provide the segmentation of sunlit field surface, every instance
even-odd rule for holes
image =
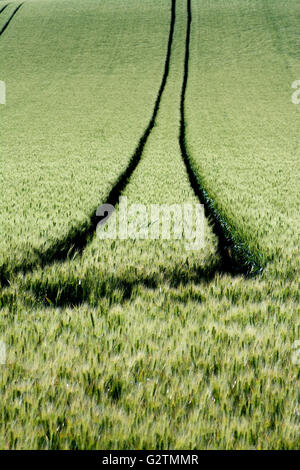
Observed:
[[[6,361],[0,368],[0,449],[298,449],[300,417],[299,389],[300,369],[295,342],[300,339],[299,268],[299,108],[291,103],[292,83],[300,78],[299,45],[300,7],[295,0],[176,0],[77,0],[26,0],[0,37],[1,79],[7,83],[6,105],[1,107],[1,242],[0,338],[6,345]],[[187,250],[184,240],[119,239],[102,241],[95,214],[98,206],[110,200],[118,207],[118,196],[127,197],[128,204],[161,204],[204,203],[206,207],[204,223],[205,246],[198,250]],[[0,30],[18,4],[13,1],[0,15]]]

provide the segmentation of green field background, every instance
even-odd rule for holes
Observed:
[[[300,10],[296,0],[191,0],[102,0],[26,0],[0,38],[1,76],[7,87],[7,104],[1,107],[1,242],[0,339],[6,343],[7,354],[6,365],[0,365],[0,449],[299,449],[299,364],[293,359],[296,341],[300,339],[299,252],[299,140],[297,136],[300,107],[291,104],[292,84],[300,76],[298,25]],[[254,277],[229,269],[216,230],[216,220],[206,212],[204,249],[197,251],[186,251],[183,240],[101,240],[92,231],[80,250],[72,233],[85,234],[98,205],[102,204],[130,162],[153,115],[154,121],[137,165],[120,192],[132,204],[172,204],[199,201],[191,183],[183,153],[183,143],[201,191],[209,195],[221,220],[226,222],[230,233],[259,261],[261,269]],[[19,2],[13,2],[0,16],[0,29]],[[188,6],[191,10],[189,57],[187,64]],[[187,72],[186,94],[182,85]]]

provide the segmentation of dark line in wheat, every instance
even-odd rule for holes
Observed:
[[[0,9],[0,14],[8,7],[9,3],[7,4]]]
[[[229,224],[223,214],[220,213],[216,206],[215,202],[204,187],[203,183],[188,153],[186,143],[185,106],[185,102],[189,71],[190,45],[192,17],[192,11],[191,0],[187,0],[187,24],[183,81],[180,104],[180,134],[179,138],[182,155],[190,182],[195,194],[204,206],[206,216],[212,220],[213,226],[213,230],[218,239],[218,250],[222,260],[222,264],[221,271],[232,274],[239,273],[248,275],[257,273],[262,270],[258,254],[252,253],[247,244],[236,235],[234,235],[237,231],[234,227]]]
[[[172,0],[171,17],[170,29],[167,52],[163,77],[159,91],[156,100],[152,116],[150,121],[133,155],[130,160],[129,164],[124,172],[119,177],[109,194],[106,203],[114,206],[118,201],[119,197],[126,186],[129,179],[140,161],[145,145],[152,130],[155,124],[156,118],[158,113],[161,100],[166,84],[169,73],[171,52],[174,32],[176,12],[176,0]]]
[[[38,250],[33,251],[36,258],[34,262],[26,263],[13,267],[5,265],[0,268],[0,281],[3,286],[8,285],[12,275],[21,272],[31,271],[37,267],[43,267],[51,264],[56,261],[62,261],[72,256],[77,252],[81,253],[91,240],[96,230],[97,225],[100,219],[96,214],[96,208],[90,217],[88,222],[78,227],[73,228],[63,239],[56,241],[57,242],[43,253]],[[166,84],[169,73],[171,53],[174,33],[176,14],[176,0],[171,0],[171,17],[166,58],[165,60],[164,71],[160,87],[158,92],[153,111],[152,116],[147,127],[139,141],[134,153],[131,157],[128,165],[124,172],[120,175],[105,199],[105,204],[116,205],[121,194],[141,159],[144,148],[150,134],[155,124],[161,100]]]
[[[12,14],[4,25],[0,31],[0,36],[2,35],[9,25],[11,21],[16,14],[22,6],[24,4],[22,3],[18,5]]]

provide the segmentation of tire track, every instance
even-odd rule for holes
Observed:
[[[0,15],[9,5],[9,3],[7,4],[0,9]]]
[[[33,254],[34,260],[27,264],[23,262],[19,265],[12,267],[8,265],[3,265],[0,269],[0,282],[3,287],[8,286],[13,275],[19,272],[26,272],[31,271],[38,267],[44,267],[58,261],[63,261],[74,256],[77,253],[81,253],[89,243],[94,236],[98,222],[102,219],[96,215],[96,207],[89,218],[88,222],[72,229],[66,236],[44,251],[34,250]],[[125,188],[132,174],[136,168],[142,156],[143,151],[155,123],[161,100],[166,84],[169,73],[172,46],[175,26],[176,12],[176,0],[171,0],[171,16],[167,50],[162,81],[156,99],[151,118],[126,168],[120,175],[107,196],[104,200],[103,204],[116,205],[122,192]],[[15,11],[8,23],[17,11],[23,5],[21,4]]]
[[[0,31],[0,36],[2,35],[9,25],[13,18],[17,13],[20,9],[24,3],[24,2],[20,4],[19,4],[9,18]],[[3,12],[3,9],[2,10]]]
[[[145,145],[155,124],[156,118],[158,113],[161,100],[166,84],[169,73],[171,53],[174,33],[176,13],[176,0],[172,0],[170,29],[168,42],[167,53],[165,63],[164,72],[160,88],[156,100],[152,116],[148,125],[133,155],[130,160],[129,164],[123,173],[119,177],[117,181],[111,190],[107,198],[106,203],[115,206],[122,192],[128,183],[129,179],[140,161]],[[97,218],[97,222],[99,222],[99,218]]]
[[[180,123],[180,134],[179,138],[182,156],[184,161],[190,182],[195,194],[204,206],[206,217],[211,219],[213,223],[213,230],[218,239],[218,250],[222,259],[222,271],[231,274],[237,274],[254,275],[262,272],[259,253],[253,253],[245,241],[237,235],[238,231],[236,227],[230,225],[225,216],[219,211],[215,202],[203,185],[201,177],[197,171],[187,149],[186,136],[185,101],[188,79],[189,69],[190,47],[192,16],[192,9],[191,0],[187,0],[187,21],[186,44],[183,81],[181,94],[180,111],[181,118]]]

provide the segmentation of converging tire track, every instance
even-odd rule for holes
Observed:
[[[242,239],[234,235],[236,229],[229,224],[224,216],[217,208],[214,200],[210,197],[209,193],[205,188],[191,158],[188,153],[186,143],[185,99],[188,81],[189,67],[192,14],[192,9],[191,0],[187,0],[187,26],[185,52],[184,72],[181,96],[180,109],[181,120],[180,125],[180,137],[179,137],[182,156],[184,161],[191,185],[195,194],[204,206],[206,216],[212,220],[213,224],[213,229],[218,239],[218,248],[222,261],[222,271],[227,273],[234,274],[239,273],[247,275],[260,273],[262,270],[258,253],[253,253]]]
[[[23,2],[16,7],[14,11],[4,25],[0,31],[0,36],[2,35],[7,28],[14,17],[20,9],[24,3],[25,2]],[[2,10],[3,12],[3,9]]]
[[[63,239],[56,241],[56,243],[46,250],[42,252],[37,250],[34,253],[36,260],[28,264],[21,263],[13,268],[5,265],[0,268],[0,281],[3,287],[9,285],[11,277],[19,272],[24,272],[31,271],[38,267],[43,267],[50,265],[56,261],[62,261],[73,256],[76,253],[81,253],[91,240],[95,233],[97,225],[101,217],[97,216],[95,208],[89,218],[90,221],[79,227],[73,228]],[[141,159],[144,148],[155,123],[161,100],[167,81],[169,73],[171,53],[175,26],[176,12],[176,0],[171,0],[171,18],[166,57],[164,67],[164,71],[160,87],[157,96],[151,118],[148,125],[139,141],[134,153],[131,157],[128,165],[124,171],[120,175],[102,204],[116,205],[122,192],[126,186],[131,176]],[[21,4],[10,18],[6,26],[21,6]]]
[[[192,16],[191,0],[187,0],[187,22],[184,67],[183,79],[180,100],[180,118],[179,141],[181,153],[184,162],[191,186],[196,196],[204,206],[206,216],[213,221],[213,230],[218,239],[218,249],[221,260],[221,266],[216,268],[217,271],[233,274],[239,273],[248,275],[257,273],[262,270],[259,261],[259,256],[251,252],[246,243],[235,235],[236,231],[235,227],[231,226],[217,208],[215,203],[204,186],[191,158],[188,153],[186,143],[185,100],[188,81]],[[0,281],[3,286],[8,285],[13,275],[22,272],[32,271],[37,268],[42,268],[57,261],[63,261],[72,257],[77,253],[81,254],[94,236],[100,218],[94,209],[87,222],[71,229],[66,236],[57,241],[45,251],[35,250],[34,254],[35,260],[28,263],[22,263],[14,267],[3,265],[0,271]],[[163,75],[154,106],[151,118],[126,168],[119,176],[103,203],[114,206],[118,203],[119,198],[129,181],[140,161],[147,141],[155,125],[161,101],[166,85],[170,69],[170,63],[176,17],[176,0],[171,0],[171,15],[169,35]],[[1,35],[13,17],[24,3],[21,3],[16,9],[2,29]]]

